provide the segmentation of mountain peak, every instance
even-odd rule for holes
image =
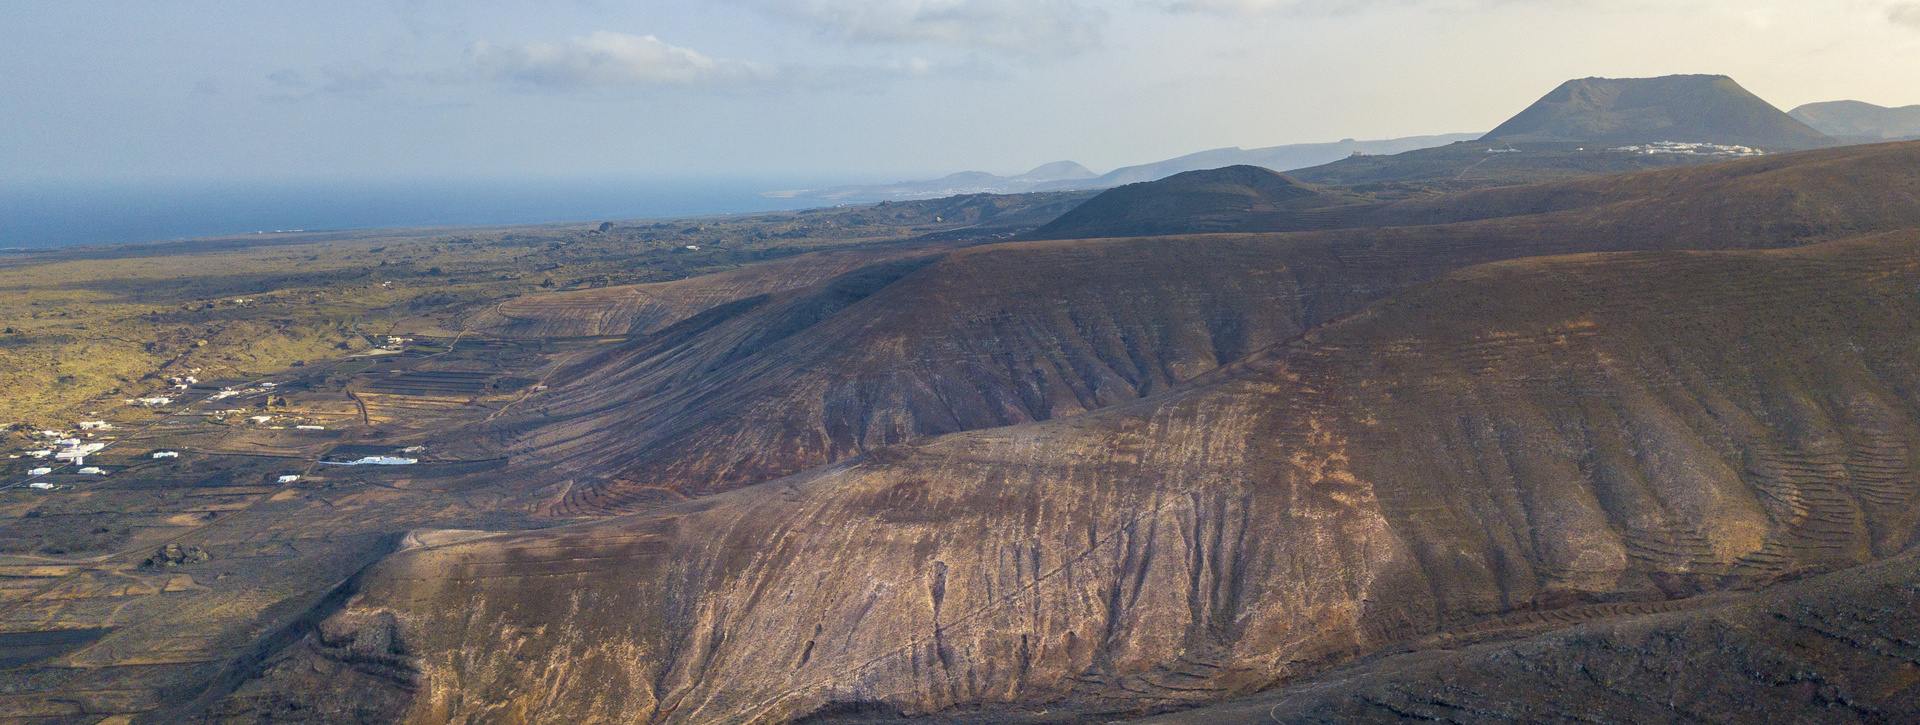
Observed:
[[[1093,178],[1099,175],[1077,162],[1062,160],[1041,165],[1013,179],[1035,183],[1041,183],[1055,181],[1080,180]]]
[[[1665,141],[1733,144],[1780,150],[1798,150],[1832,145],[1835,141],[1752,94],[1727,75],[1676,75],[1654,78],[1616,79],[1593,77],[1568,81],[1487,135],[1483,140],[1507,142],[1572,142],[1605,145],[1623,145]]]

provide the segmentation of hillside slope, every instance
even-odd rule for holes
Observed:
[[[1464,269],[1214,374],[1197,388],[1069,419],[926,439],[816,471],[646,515],[404,551],[365,573],[341,609],[219,708],[237,719],[288,707],[387,707],[407,722],[516,722],[526,713],[572,722],[778,722],[839,703],[881,703],[908,713],[976,705],[1121,714],[1218,699],[1291,681],[1390,646],[1524,611],[1567,612],[1607,602],[1679,603],[1703,593],[1756,587],[1898,555],[1920,534],[1920,376],[1910,362],[1920,351],[1920,234],[1902,233],[1783,251],[1629,253],[1520,260]],[[1878,701],[1889,719],[1919,716],[1906,701]]]
[[[1172,236],[1142,239],[1005,243],[867,267],[818,286],[739,300],[575,365],[486,432],[513,451],[515,468],[571,480],[553,512],[567,516],[629,510],[756,483],[915,438],[1075,415],[1171,389],[1264,345],[1297,336],[1410,285],[1467,265],[1538,255],[1593,251],[1751,248],[1800,244],[1861,233],[1920,226],[1920,143],[1828,151],[1526,190],[1487,190],[1373,212],[1406,225],[1292,234]]]
[[[1299,725],[1326,723],[1396,724],[1462,720],[1483,723],[1587,722],[1773,724],[1903,722],[1920,711],[1908,674],[1920,656],[1913,643],[1920,632],[1920,561],[1910,552],[1887,562],[1848,570],[1698,608],[1631,605],[1596,608],[1596,622],[1523,639],[1417,652],[1328,674],[1313,681],[1218,706],[1150,719],[1142,725]],[[1575,619],[1532,614],[1497,623],[1522,632],[1563,627]]]
[[[1182,173],[1157,181],[1126,185],[1103,193],[1029,234],[1030,238],[1047,239],[1091,238],[1242,231],[1254,218],[1351,202],[1321,192],[1279,173],[1260,167],[1242,165]]]

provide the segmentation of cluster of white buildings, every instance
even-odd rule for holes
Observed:
[[[1763,156],[1766,152],[1746,146],[1691,142],[1673,142],[1669,141],[1613,148],[1609,152],[1645,155],[1675,155],[1739,157]]]
[[[349,466],[377,465],[384,466],[412,465],[419,462],[416,458],[392,456],[367,456],[351,461],[321,461],[326,465]]]
[[[65,450],[58,450],[52,455],[55,460],[64,461],[83,466],[87,456],[105,448],[107,444],[103,442],[82,442],[76,439],[65,439],[57,442]]]

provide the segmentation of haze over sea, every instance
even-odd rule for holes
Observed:
[[[312,231],[437,226],[482,226],[554,222],[615,220],[771,211],[821,206],[820,200],[766,198],[761,193],[773,189],[814,188],[864,180],[851,179],[626,179],[546,180],[421,180],[358,182],[215,182],[112,184],[84,183],[0,184],[0,248],[38,248],[167,240],[286,230]]]

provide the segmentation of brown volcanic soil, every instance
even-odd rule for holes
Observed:
[[[1299,335],[1406,286],[1465,265],[1539,255],[1591,251],[1767,247],[1920,225],[1920,143],[1821,152],[1573,183],[1471,192],[1378,208],[1375,219],[1456,221],[1447,225],[1344,229],[1319,233],[1207,236],[1001,244],[866,268],[824,285],[742,299],[574,366],[488,433],[511,444],[521,470],[574,479],[552,509],[563,516],[627,510],[753,484],[917,437],[1059,418],[1169,390],[1252,350]]]
[[[1155,725],[1465,722],[1482,723],[1573,723],[1578,722],[1774,724],[1907,722],[1920,712],[1920,694],[1911,683],[1920,652],[1912,636],[1920,628],[1920,564],[1910,552],[1886,562],[1851,569],[1693,611],[1610,619],[1516,641],[1416,652],[1333,672],[1310,681],[1234,702],[1147,720]],[[1535,630],[1577,621],[1547,613],[1527,616]],[[1650,604],[1616,608],[1654,610]]]
[[[1133,713],[1253,692],[1416,639],[1534,610],[1577,614],[1608,603],[1658,603],[1721,590],[1752,588],[1896,555],[1919,533],[1920,374],[1910,362],[1920,353],[1920,235],[1902,233],[1783,251],[1627,253],[1520,260],[1464,269],[1216,373],[1194,388],[1068,419],[925,439],[805,474],[636,517],[404,551],[362,575],[342,608],[219,707],[242,720],[293,704],[404,709],[407,722],[774,722],[838,703],[879,702],[912,713],[974,704]],[[1879,698],[1848,703],[1887,722],[1919,716],[1908,700]],[[1676,663],[1675,649],[1619,654],[1633,668]],[[1869,629],[1895,643],[1920,636],[1896,616]],[[1712,651],[1710,630],[1681,643],[1679,653]],[[1507,660],[1491,657],[1476,676],[1493,683]],[[313,672],[362,672],[327,687]],[[1852,655],[1838,647],[1820,655],[1844,669]],[[1552,701],[1563,691],[1548,687],[1520,694]]]

